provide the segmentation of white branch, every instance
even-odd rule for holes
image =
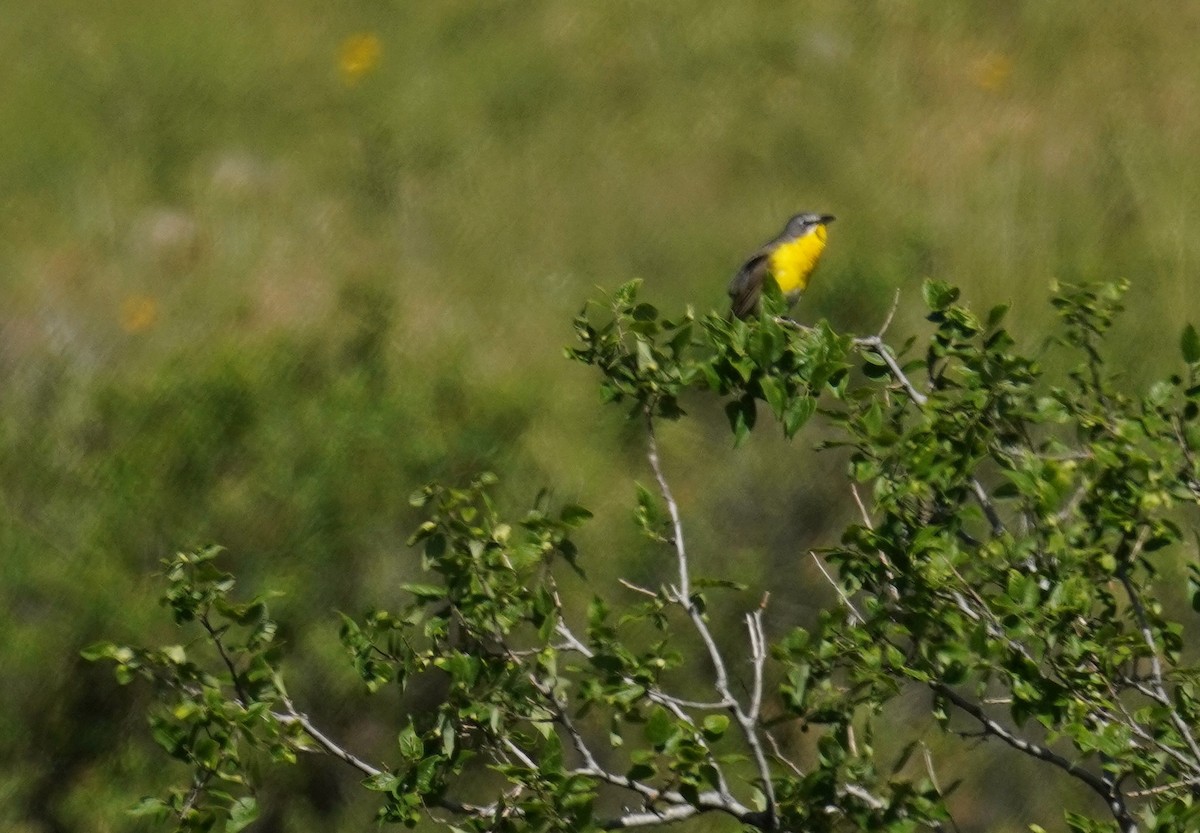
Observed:
[[[1140,632],[1150,654],[1151,678],[1155,700],[1167,709],[1172,723],[1192,753],[1195,764],[1200,766],[1200,746],[1190,728],[1179,714],[1167,692],[1164,680],[1164,672],[1158,649],[1144,605],[1139,594],[1127,574],[1123,573],[1120,578],[1135,614]],[[1143,528],[1128,558],[1129,563],[1136,561],[1145,543],[1149,531]]]
[[[918,390],[909,378],[887,345],[882,340],[882,330],[880,334],[853,339],[853,344],[857,347],[873,352],[883,360],[894,380],[901,385],[912,402],[922,409],[928,404],[928,396]],[[997,536],[1005,533],[1005,526],[990,497],[978,479],[973,477],[970,481],[971,490],[990,524],[993,535]]]
[[[289,698],[284,695],[283,700],[287,713],[272,713],[276,720],[285,725],[296,724],[300,726],[306,734],[326,752],[350,765],[368,777],[372,777],[380,775],[382,771],[349,752],[320,731],[310,720],[307,716],[298,712]]]
[[[674,542],[677,556],[680,586],[676,599],[687,613],[707,650],[714,669],[715,685],[718,694],[738,723],[755,760],[766,801],[770,829],[777,827],[777,805],[770,767],[759,733],[757,715],[752,717],[741,705],[730,689],[728,672],[723,658],[703,614],[691,597],[687,553],[684,543],[682,523],[677,504],[664,474],[659,456],[652,410],[649,406],[645,411],[648,440],[648,458],[663,499],[667,504],[673,527]]]

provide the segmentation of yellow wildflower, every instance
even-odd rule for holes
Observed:
[[[119,312],[119,324],[122,330],[129,334],[136,334],[144,332],[152,327],[156,322],[158,315],[158,305],[154,298],[146,295],[132,295],[127,297],[121,302]]]
[[[1001,53],[989,53],[975,62],[973,69],[973,78],[977,86],[989,92],[997,92],[1006,87],[1013,71],[1013,62],[1011,58]]]
[[[371,33],[363,33],[350,36],[343,41],[340,48],[338,65],[342,79],[348,85],[357,84],[363,77],[376,69],[380,61],[382,50],[381,42],[377,36]]]

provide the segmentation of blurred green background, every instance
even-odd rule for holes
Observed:
[[[402,704],[385,696],[368,701],[341,658],[334,613],[390,604],[418,561],[402,542],[416,520],[405,496],[429,478],[459,481],[484,468],[502,474],[502,501],[519,509],[544,485],[598,512],[582,543],[592,585],[620,602],[615,574],[654,583],[671,564],[636,541],[628,513],[635,478],[647,479],[639,430],[599,404],[594,377],[562,359],[572,316],[600,287],[645,278],[644,298],[667,309],[723,307],[726,281],[743,258],[799,209],[837,213],[825,261],[797,315],[850,330],[873,330],[901,290],[896,339],[920,329],[919,284],[927,276],[960,283],[972,305],[1012,302],[1014,330],[1036,347],[1051,320],[1044,300],[1051,281],[1131,279],[1130,312],[1115,342],[1117,363],[1134,376],[1173,357],[1178,329],[1200,310],[1191,288],[1200,258],[1200,72],[1200,5],[1068,0],[1017,2],[493,2],[86,2],[9,2],[0,18],[0,271],[5,301],[0,307],[0,827],[19,833],[143,830],[123,809],[176,775],[145,737],[145,691],[116,688],[109,669],[84,665],[77,651],[96,639],[178,641],[156,604],[160,558],[210,540],[223,543],[247,593],[280,588],[290,680],[304,709],[363,756],[386,760]],[[829,598],[806,553],[836,536],[849,502],[837,457],[810,453],[819,425],[790,445],[767,429],[735,456],[718,407],[697,402],[695,418],[665,430],[665,462],[686,515],[697,569],[772,588],[772,631],[808,620]],[[258,831],[363,830],[374,807],[337,764],[314,760],[268,779]],[[1004,749],[952,758],[942,779],[968,778],[954,805],[962,831],[1017,831],[1033,819],[1058,830],[1060,796],[1028,790]]]

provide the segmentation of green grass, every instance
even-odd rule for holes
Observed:
[[[590,376],[560,358],[572,315],[597,289],[644,277],[646,299],[667,308],[723,306],[726,281],[741,259],[800,208],[837,213],[829,250],[799,315],[865,331],[878,325],[899,288],[898,336],[919,326],[919,283],[928,276],[957,282],[977,307],[1011,301],[1018,333],[1035,345],[1047,322],[1050,281],[1131,279],[1130,311],[1114,345],[1129,371],[1170,359],[1181,325],[1200,316],[1190,282],[1200,263],[1199,65],[1192,57],[1200,10],[1180,4],[1037,2],[998,4],[697,2],[357,3],[94,3],[62,2],[18,5],[0,19],[7,91],[0,99],[0,364],[7,380],[0,410],[0,539],[4,545],[0,706],[0,824],[12,830],[129,829],[119,809],[153,781],[128,697],[74,659],[83,643],[158,629],[152,573],[160,556],[200,541],[221,540],[247,585],[282,584],[298,676],[330,654],[331,611],[389,602],[388,588],[414,568],[402,540],[413,520],[404,497],[426,477],[460,478],[487,466],[505,475],[505,499],[518,506],[544,485],[598,510],[593,573],[657,572],[626,521],[632,478],[645,478],[639,439],[615,411],[600,411]],[[814,577],[802,554],[837,526],[846,496],[826,491],[839,463],[765,435],[734,456],[714,412],[665,433],[667,465],[693,524],[698,560],[717,571],[734,555],[747,573],[778,584],[779,627],[812,614]],[[374,32],[383,47],[380,67],[350,87],[338,76],[338,45],[355,32]],[[273,829],[359,829],[370,812],[294,808]],[[312,680],[313,703],[354,696],[352,679]],[[335,716],[386,754],[389,730]],[[150,310],[136,333],[121,306]],[[73,695],[83,672],[97,702]]]

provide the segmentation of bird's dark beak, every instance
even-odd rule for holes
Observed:
[[[837,218],[833,215],[821,215],[819,219],[822,224],[827,224],[835,220]]]

